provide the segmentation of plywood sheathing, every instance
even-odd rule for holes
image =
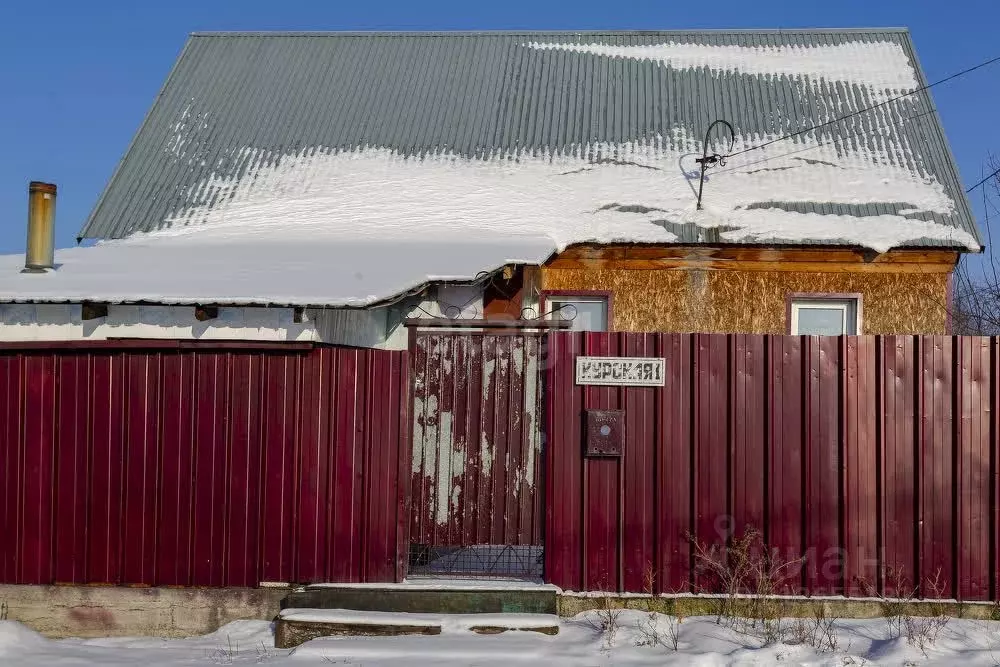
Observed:
[[[544,290],[612,290],[614,294],[613,329],[625,331],[787,333],[786,298],[789,294],[807,292],[838,293],[861,293],[863,298],[862,334],[929,334],[946,332],[948,273],[939,270],[888,272],[860,271],[779,271],[685,268],[650,270],[623,268],[563,268],[543,267],[541,283]]]

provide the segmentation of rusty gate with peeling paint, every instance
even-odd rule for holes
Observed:
[[[415,330],[411,339],[413,384],[412,472],[410,494],[410,574],[541,577],[543,530],[543,428],[541,385],[544,350],[544,333],[525,330],[494,332],[450,332]]]

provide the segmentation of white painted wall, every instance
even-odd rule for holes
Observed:
[[[0,341],[51,341],[106,340],[112,338],[140,338],[198,340],[299,341],[321,341],[316,321],[293,322],[293,310],[289,308],[262,308],[220,307],[218,318],[204,322],[196,320],[193,306],[110,305],[107,317],[83,321],[80,304],[0,304]]]
[[[100,340],[110,338],[157,338],[211,340],[304,341],[318,340],[314,322],[293,323],[293,309],[285,308],[265,308],[219,307],[217,318],[202,322],[195,319],[195,308],[191,306],[156,306],[110,305],[107,317],[83,322],[83,335],[85,339]]]
[[[477,319],[483,316],[483,287],[479,285],[437,285],[418,301],[407,301],[390,310],[387,323],[388,332],[384,342],[377,346],[384,349],[405,350],[408,346],[408,334],[403,321],[407,318],[432,318],[447,317],[459,319]]]
[[[81,309],[79,305],[60,304],[8,304],[0,306],[0,341],[55,341],[83,339]]]
[[[482,291],[480,287],[442,286],[431,290],[433,297],[411,302],[404,306],[363,309],[306,309],[302,323],[294,323],[294,310],[290,308],[242,307],[220,307],[217,319],[201,322],[195,318],[194,306],[124,305],[109,305],[107,317],[83,321],[80,304],[0,304],[0,342],[107,340],[117,338],[200,340],[305,341],[387,349],[406,349],[408,341],[403,320],[407,317],[439,317],[459,315],[464,318],[480,317],[482,312]]]

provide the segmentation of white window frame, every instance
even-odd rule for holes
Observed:
[[[558,304],[589,303],[603,303],[605,320],[601,329],[573,329],[579,331],[587,331],[606,332],[610,330],[611,303],[610,295],[604,294],[589,294],[585,292],[566,294],[544,294],[545,316],[546,320],[556,320]]]
[[[841,314],[841,335],[860,335],[862,320],[861,295],[855,295],[795,294],[790,297],[789,308],[789,334],[794,335],[808,335],[799,333],[799,314],[802,309],[840,310]]]

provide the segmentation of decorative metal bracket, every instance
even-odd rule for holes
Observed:
[[[732,151],[735,141],[735,131],[732,125],[727,121],[719,119],[711,123],[706,132],[703,144],[703,157],[695,160],[700,164],[700,180],[697,201],[697,209],[702,211],[702,197],[706,171],[711,167],[718,165],[725,166],[725,162],[727,155],[722,155],[715,153],[709,156],[708,151],[710,136],[714,128],[718,125],[723,125],[728,129],[730,136],[730,145],[726,152],[727,154]]]
[[[558,313],[559,317],[556,321],[560,321],[568,323],[574,321],[578,312],[576,306],[570,303],[564,303],[544,313],[539,314],[535,308],[531,307],[522,308],[520,316],[523,321],[540,321],[549,320],[550,316]]]
[[[454,319],[446,317],[432,316],[428,318],[406,318],[403,323],[408,327],[439,328],[461,328],[498,329],[504,327],[526,329],[571,329],[573,320],[577,313],[575,306],[571,304],[564,304],[538,316],[533,308],[527,307],[522,309],[518,320],[504,317],[496,317],[485,319],[468,319],[460,318]],[[559,318],[549,319],[549,315],[560,314]],[[429,315],[431,315],[418,306],[417,309]]]

